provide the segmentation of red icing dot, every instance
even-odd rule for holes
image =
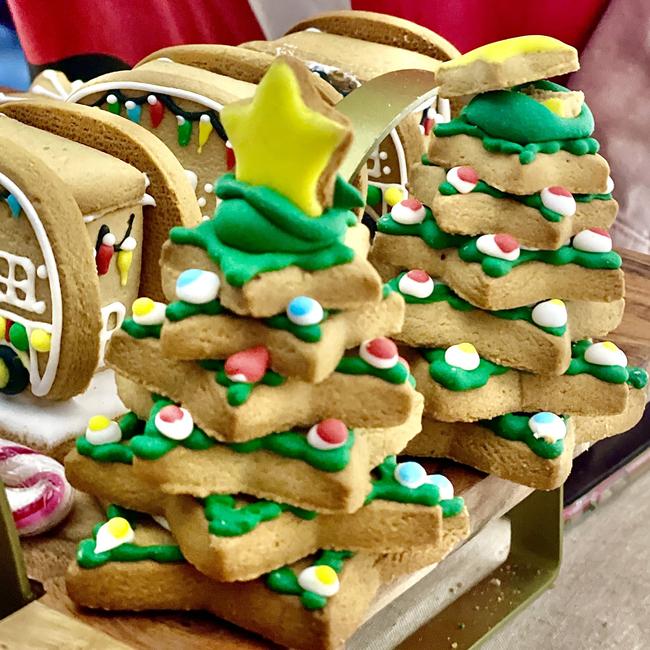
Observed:
[[[550,193],[561,196],[570,197],[572,196],[571,192],[569,191],[565,188],[561,186],[551,186],[547,188]]]
[[[508,234],[503,233],[499,233],[494,236],[494,240],[499,249],[506,253],[512,252],[518,248],[519,244],[517,240],[512,236]]]
[[[169,423],[173,423],[182,419],[183,417],[183,412],[179,406],[173,405],[167,405],[160,410],[158,414],[159,418],[163,421]]]
[[[247,381],[251,383],[257,382],[261,380],[269,366],[270,358],[268,350],[265,346],[259,346],[238,352],[227,358],[224,368],[227,376],[240,375],[244,375]]]
[[[429,274],[425,270],[415,269],[408,272],[407,275],[408,278],[416,282],[422,283],[426,283],[430,278]]]
[[[466,182],[474,184],[478,183],[479,179],[479,176],[475,169],[469,166],[462,166],[457,169],[457,175],[459,179]]]
[[[348,430],[346,425],[341,420],[335,419],[327,419],[320,422],[317,427],[318,436],[325,442],[331,444],[340,444],[346,442],[348,438]]]
[[[420,210],[424,206],[418,199],[414,198],[409,198],[404,200],[399,203],[403,206],[414,211]]]
[[[590,230],[590,231],[605,237],[610,238],[611,238],[609,232],[605,229],[598,227],[593,227],[588,229]]]
[[[373,356],[382,359],[390,359],[397,355],[398,351],[396,344],[391,340],[384,337],[376,338],[367,343],[366,348],[367,352]]]

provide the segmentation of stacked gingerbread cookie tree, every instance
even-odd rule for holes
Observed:
[[[368,261],[369,233],[350,210],[362,204],[359,193],[335,173],[353,137],[348,122],[319,98],[307,69],[293,59],[281,58],[268,70],[253,99],[228,106],[220,115],[237,157],[237,172],[220,178],[215,188],[219,201],[215,217],[194,228],[173,228],[162,255],[163,285],[169,305],[141,298],[109,346],[107,361],[119,375],[120,396],[132,411],[117,422],[96,416],[66,460],[67,475],[76,486],[112,504],[106,521],[82,545],[68,576],[68,590],[77,604],[104,609],[204,609],[289,647],[338,648],[360,622],[381,581],[439,560],[468,530],[467,512],[449,480],[412,461],[399,462],[395,457],[421,429],[423,399],[389,335],[400,331],[405,311],[402,296],[386,287]]]
[[[442,65],[437,76],[442,97],[473,96],[456,119],[437,126],[424,162],[412,171],[410,191],[416,197],[401,202],[380,220],[371,258],[383,276],[407,300],[405,324],[399,340],[412,348],[413,372],[426,401],[422,433],[407,447],[412,455],[447,457],[537,488],[550,489],[562,484],[570,471],[575,444],[626,431],[639,419],[644,409],[647,375],[642,369],[628,367],[625,354],[610,341],[593,342],[591,337],[603,337],[620,323],[623,311],[624,281],[620,257],[614,250],[607,230],[618,212],[607,162],[597,152],[593,117],[581,93],[539,78],[574,71],[578,66],[576,50],[550,37],[531,36],[490,44]]]

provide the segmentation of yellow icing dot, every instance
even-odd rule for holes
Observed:
[[[610,341],[606,341],[602,343],[602,347],[608,350],[613,351],[618,351],[618,347],[612,342]]]
[[[402,201],[406,197],[406,193],[403,187],[399,186],[391,186],[385,190],[384,194],[384,198],[387,204],[392,207]]]
[[[561,117],[565,117],[567,116],[565,103],[561,99],[554,97],[545,100],[541,103],[552,112],[557,115]]]
[[[146,297],[142,297],[135,300],[132,305],[132,311],[135,316],[143,316],[151,312],[154,308],[155,304],[153,300]]]
[[[92,431],[98,431],[104,429],[110,425],[110,420],[106,417],[102,415],[96,415],[91,417],[88,423],[88,428]]]
[[[318,581],[325,585],[330,585],[335,583],[337,579],[337,575],[335,571],[330,566],[324,565],[319,565],[315,567],[314,574]]]
[[[9,370],[5,362],[0,359],[0,389],[5,388],[9,382],[10,376]]]
[[[470,343],[466,342],[459,344],[456,346],[458,350],[464,353],[470,354],[474,354],[478,353],[474,345]]]
[[[552,304],[557,305],[564,306],[564,302],[562,300],[558,299],[551,299],[549,302]]]
[[[131,532],[131,527],[129,523],[125,518],[121,517],[113,517],[107,522],[106,527],[111,536],[117,539],[120,539],[127,536]]]
[[[49,352],[51,345],[51,336],[49,333],[42,329],[37,328],[32,331],[30,335],[30,343],[32,348],[41,353]]]
[[[559,51],[570,52],[575,49],[557,39],[543,35],[528,35],[503,40],[487,44],[470,51],[461,56],[444,63],[441,68],[459,67],[480,60],[492,63],[500,63],[510,58],[529,53]]]
[[[5,338],[6,334],[6,320],[4,317],[0,317],[0,339],[1,339]]]

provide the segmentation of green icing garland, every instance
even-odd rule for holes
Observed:
[[[402,485],[395,479],[394,474],[397,463],[396,456],[388,456],[374,471],[379,475],[372,479],[372,489],[365,502],[367,504],[377,499],[395,501],[402,503],[417,504],[427,506],[441,506],[444,518],[455,516],[462,512],[464,505],[463,497],[456,497],[445,500],[440,500],[438,487],[430,483],[426,483],[414,489]]]
[[[265,500],[261,500],[238,505],[233,495],[212,494],[204,500],[204,513],[207,520],[210,534],[221,537],[233,537],[246,534],[258,527],[261,523],[275,519],[280,516],[283,512],[287,511],[302,519],[311,520],[317,516],[316,512],[288,505]]]
[[[122,322],[121,329],[123,330],[132,337],[137,339],[152,338],[160,338],[162,324],[152,325],[142,325],[137,323],[131,318],[127,318]]]
[[[497,199],[509,199],[517,201],[531,208],[538,210],[544,218],[548,221],[556,223],[561,221],[564,217],[559,213],[544,206],[539,192],[529,195],[516,195],[501,191],[488,184],[484,180],[479,180],[476,186],[472,189],[470,193],[483,193]],[[589,203],[595,200],[612,200],[612,193],[602,193],[598,194],[574,194],[573,196],[576,202]],[[443,195],[448,196],[460,194],[456,188],[449,182],[445,181],[439,185],[438,191]]]
[[[519,155],[520,164],[528,164],[534,161],[538,153],[553,154],[562,149],[574,155],[596,154],[599,149],[599,142],[590,136],[594,127],[593,114],[584,102],[578,116],[571,118],[560,117],[532,97],[515,88],[511,90],[498,90],[477,95],[462,110],[459,116],[447,123],[437,125],[434,132],[436,137],[445,137],[463,134],[481,139],[485,149],[491,152]],[[532,85],[547,90],[567,92],[566,88],[550,82],[538,82]]]
[[[449,286],[435,279],[433,293],[426,298],[422,298],[400,293],[407,304],[428,304],[445,301],[454,309],[461,311],[471,311],[479,309],[454,293]],[[566,331],[566,325],[559,327],[546,327],[536,324],[532,317],[533,306],[524,306],[516,308],[492,311],[480,310],[492,316],[509,320],[524,320],[552,336],[562,336]],[[399,292],[399,283],[405,272],[387,282],[393,289]]]
[[[526,444],[536,455],[546,459],[553,459],[558,457],[564,452],[564,439],[557,440],[553,444],[541,438],[536,438],[530,428],[528,423],[531,416],[521,414],[509,413],[491,420],[481,421],[478,424],[489,429],[496,435],[511,441],[517,441]]]
[[[128,412],[119,419],[118,424],[122,433],[122,442],[109,443],[98,445],[94,445],[89,442],[84,434],[76,439],[76,448],[79,454],[88,457],[97,462],[114,462],[126,464],[132,464],[133,460],[133,453],[128,443],[133,437],[142,433],[144,429],[145,422],[139,419],[136,414],[132,412]]]
[[[625,367],[616,365],[604,366],[587,362],[584,357],[586,350],[593,344],[588,338],[572,343],[572,358],[568,369],[565,374],[569,376],[580,374],[588,374],[603,381],[616,384],[627,383],[634,388],[639,389],[643,388],[647,385],[648,379],[648,374],[645,369],[638,367]]]
[[[199,365],[205,369],[216,372],[215,379],[219,385],[226,387],[227,391],[227,400],[229,405],[235,407],[239,406],[247,401],[250,397],[255,387],[262,384],[267,386],[274,387],[281,386],[284,382],[286,378],[271,370],[266,371],[262,379],[258,382],[251,383],[247,382],[234,382],[229,379],[225,371],[225,361],[221,360],[204,360],[199,362]]]
[[[213,219],[204,222],[194,228],[175,227],[170,232],[170,240],[176,244],[197,246],[203,249],[222,270],[228,283],[239,288],[261,273],[278,270],[295,265],[309,272],[351,262],[355,252],[343,243],[348,228],[358,223],[356,217],[349,209],[363,206],[363,199],[356,190],[338,177],[334,200],[335,205],[316,218],[307,216],[292,202],[269,188],[251,185],[236,180],[233,174],[226,174],[218,182],[216,193],[222,200]]]
[[[172,322],[176,322],[197,315],[206,315],[213,316],[221,314],[228,311],[221,305],[220,300],[216,299],[203,304],[194,304],[183,301],[176,301],[169,304],[166,309],[166,318]]]
[[[171,563],[184,562],[185,559],[177,545],[159,545],[141,546],[131,543],[125,543],[113,549],[99,553],[95,553],[96,536],[99,529],[103,524],[98,522],[93,528],[92,539],[84,539],[79,544],[76,557],[78,565],[85,569],[91,569],[99,567],[109,562],[133,562],[149,560],[161,563]],[[107,513],[108,519],[118,516],[125,517],[135,530],[137,513],[115,506],[109,506]]]
[[[337,366],[336,371],[344,374],[359,375],[371,375],[385,381],[395,384],[402,384],[408,381],[415,387],[415,381],[406,365],[399,361],[393,368],[386,369],[382,369],[374,367],[358,356],[344,356]]]
[[[429,373],[432,379],[449,390],[456,391],[463,391],[475,389],[485,386],[491,377],[503,374],[509,370],[509,368],[495,364],[480,357],[479,366],[473,370],[467,370],[449,365],[445,360],[445,349],[436,348],[427,350],[420,350],[420,352],[429,363]]]
[[[268,573],[265,578],[267,587],[273,591],[283,594],[299,596],[303,607],[308,610],[323,609],[327,604],[328,598],[304,589],[299,585],[296,573],[290,567],[286,566]],[[314,561],[312,565],[329,565],[338,575],[342,570],[345,561],[355,555],[349,551],[342,551],[322,550]]]

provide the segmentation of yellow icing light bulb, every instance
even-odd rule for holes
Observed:
[[[97,532],[95,544],[95,553],[98,554],[111,550],[126,543],[132,543],[135,538],[135,534],[128,520],[122,517],[113,517],[99,528]]]
[[[116,264],[120,275],[120,285],[123,287],[127,286],[129,270],[131,266],[133,257],[133,251],[128,251],[122,250],[118,252]]]
[[[397,186],[391,186],[385,190],[384,194],[384,198],[387,204],[391,207],[401,202],[405,197],[405,191],[403,187]]]
[[[38,328],[33,330],[30,335],[30,344],[32,348],[41,353],[49,352],[51,345],[51,335],[43,329]]]
[[[465,343],[458,344],[457,348],[462,352],[464,353],[471,354],[476,354],[477,352],[475,346],[472,344],[467,342],[463,342]]]
[[[201,115],[199,123],[199,130],[198,147],[197,152],[200,154],[204,145],[206,144],[213,130],[213,127],[209,115],[205,114]]]
[[[104,429],[109,426],[111,421],[106,417],[102,415],[95,415],[90,418],[88,424],[88,428],[93,431],[98,431]]]
[[[330,585],[334,584],[337,580],[337,575],[335,571],[330,566],[324,565],[320,565],[315,568],[314,573],[318,580],[322,583],[326,585]]]
[[[5,362],[0,359],[0,389],[5,388],[9,382],[10,378],[9,370]]]
[[[7,333],[6,320],[4,317],[0,317],[0,339],[4,339]]]
[[[147,297],[140,297],[133,302],[132,307],[132,311],[134,315],[139,316],[143,316],[147,314],[153,310],[155,305],[154,301]]]

